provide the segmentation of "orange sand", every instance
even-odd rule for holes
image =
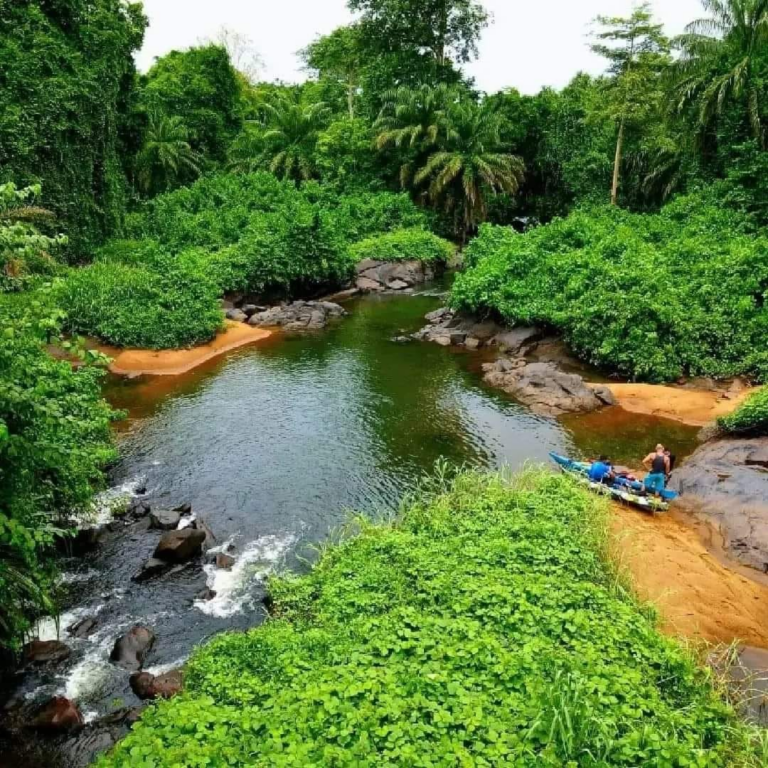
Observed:
[[[669,386],[644,384],[620,384],[610,383],[609,387],[621,406],[627,411],[651,415],[670,419],[696,426],[703,426],[733,411],[752,391],[747,388],[726,398],[722,392],[695,390]]]
[[[121,349],[98,344],[98,349],[114,359],[108,368],[115,374],[128,376],[151,375],[177,375],[185,373],[202,364],[220,355],[251,343],[271,337],[271,332],[260,328],[254,328],[242,323],[227,322],[226,330],[209,343],[188,349],[172,350]]]
[[[690,524],[672,514],[655,517],[614,504],[612,523],[612,535],[614,550],[621,566],[628,569],[640,597],[655,604],[659,609],[664,631],[673,635],[716,643],[731,643],[734,639],[759,648],[768,648],[768,582],[755,572],[755,580],[744,575],[745,570],[734,564],[725,563],[710,552]]]

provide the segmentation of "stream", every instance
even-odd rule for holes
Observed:
[[[681,457],[693,450],[697,429],[657,418],[626,415],[620,408],[560,421],[536,416],[509,397],[484,385],[479,372],[484,356],[421,343],[396,344],[390,338],[422,327],[424,315],[441,305],[440,294],[427,291],[411,296],[371,296],[347,301],[348,318],[318,334],[293,337],[279,335],[210,362],[183,376],[109,380],[104,390],[109,401],[129,414],[117,428],[121,459],[110,471],[110,491],[101,497],[103,515],[114,497],[146,486],[146,498],[155,509],[188,503],[213,531],[221,548],[235,547],[236,564],[229,572],[204,563],[144,584],[130,580],[153,551],[161,532],[126,528],[109,535],[93,553],[63,561],[65,598],[59,623],[47,619],[39,627],[40,639],[61,638],[73,648],[70,659],[54,668],[28,672],[20,680],[16,695],[32,702],[59,694],[75,700],[88,720],[138,703],[128,684],[128,673],[107,661],[115,639],[138,621],[154,629],[158,638],[143,668],[155,673],[180,666],[195,646],[223,630],[242,630],[262,622],[265,578],[277,569],[306,569],[314,550],[354,509],[374,516],[393,508],[438,459],[479,468],[519,467],[528,462],[547,462],[549,450],[583,456],[607,451],[616,462],[634,464],[661,438]],[[56,753],[39,757],[28,755],[9,765],[79,765],[87,760],[82,754]],[[81,618],[93,616],[98,622],[95,632],[85,639],[70,639],[64,628]],[[207,585],[217,592],[209,602],[193,599]]]

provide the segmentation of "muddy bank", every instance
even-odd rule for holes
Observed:
[[[616,505],[613,509],[611,530],[614,555],[623,568],[628,569],[640,598],[653,602],[660,610],[663,630],[672,635],[715,643],[729,643],[738,640],[752,647],[768,648],[768,580],[755,573],[750,573],[724,558],[716,531],[692,529],[690,521],[678,513],[652,517]]]
[[[169,375],[173,376],[183,374],[219,356],[236,349],[268,338],[272,333],[262,328],[255,328],[238,322],[227,322],[225,330],[209,343],[191,348],[178,350],[159,350],[121,349],[105,345],[97,344],[92,346],[112,358],[109,368],[113,374],[128,376],[155,375]]]

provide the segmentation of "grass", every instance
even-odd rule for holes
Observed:
[[[722,699],[711,673],[698,666],[690,652],[659,633],[651,617],[623,585],[607,555],[607,506],[563,477],[530,470],[517,476],[464,474],[421,491],[393,520],[378,524],[358,517],[338,542],[324,548],[316,565],[306,576],[283,576],[270,582],[271,619],[247,633],[223,634],[197,651],[188,665],[185,694],[149,709],[130,735],[98,764],[105,766],[716,766],[759,765],[758,740]]]

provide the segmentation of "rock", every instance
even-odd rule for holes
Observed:
[[[131,630],[117,640],[110,655],[110,661],[120,667],[130,670],[140,670],[148,653],[154,644],[155,635],[152,630],[142,625],[135,625]]]
[[[217,540],[211,529],[210,529],[202,518],[198,518],[193,522],[191,527],[204,533],[205,537],[203,544],[203,549],[207,550],[215,546]]]
[[[207,601],[214,599],[216,596],[216,591],[209,588],[210,587],[206,587],[195,594],[194,600]]]
[[[520,366],[503,358],[494,367],[487,371],[484,378],[490,385],[499,387],[530,407],[533,411],[541,415],[554,416],[572,412],[591,412],[614,402],[610,392],[601,390],[601,397],[578,375],[566,373],[550,363],[533,363]]]
[[[768,450],[768,437],[758,438],[734,438],[718,439],[701,446],[672,473],[670,488],[680,493],[680,505],[715,524],[724,536],[725,544],[743,564],[763,570],[768,566],[768,473],[763,465],[754,461],[765,457]],[[736,546],[740,541],[747,546]]]
[[[144,485],[137,487],[134,492],[135,496],[139,496],[143,495],[147,493],[147,487]]]
[[[467,348],[477,349],[492,341],[505,331],[503,327],[492,321],[479,321],[472,317],[455,312],[449,308],[441,308],[425,316],[429,324],[414,335],[417,339],[436,343],[445,346],[444,338],[448,337],[454,346],[467,346],[467,339],[473,339]]]
[[[607,406],[615,405],[617,401],[611,390],[607,385],[599,384],[600,385],[594,384],[591,387],[594,393],[603,404]]]
[[[384,290],[384,286],[376,280],[365,277],[359,277],[356,281],[356,286],[359,291],[368,292],[376,292]]]
[[[446,335],[442,335],[434,338],[433,341],[441,346],[447,347],[451,345],[451,337]]]
[[[458,346],[463,345],[467,337],[467,333],[460,331],[453,331],[449,334],[450,344],[454,346]]]
[[[464,345],[467,349],[472,350],[477,350],[481,346],[482,342],[475,337],[468,337],[465,342]]]
[[[81,639],[86,637],[92,633],[98,623],[94,617],[86,617],[74,623],[67,628],[67,632],[72,636]]]
[[[403,335],[398,335],[400,336],[395,336],[391,338],[391,342],[398,344],[407,344],[413,341],[412,337],[407,336]]]
[[[756,448],[747,455],[745,462],[746,466],[752,466],[768,468],[768,445]]]
[[[148,515],[151,511],[151,506],[146,502],[140,499],[133,499],[130,504],[128,510],[128,514],[135,519],[139,519]]]
[[[192,507],[190,503],[185,503],[176,507],[175,507],[173,511],[178,512],[182,516],[189,516],[192,512]]]
[[[267,310],[266,308],[253,304],[245,304],[241,307],[241,311],[249,318],[258,312]]]
[[[133,581],[139,583],[147,581],[163,573],[169,568],[169,564],[163,560],[154,557],[147,560],[136,574],[132,578]]]
[[[41,707],[29,725],[37,729],[52,732],[62,732],[75,730],[84,727],[84,718],[75,704],[65,697],[54,697]]]
[[[415,285],[424,283],[434,277],[435,269],[433,265],[416,260],[409,260],[393,262],[365,259],[356,265],[356,287],[362,291],[380,291],[387,290],[404,291]]]
[[[23,646],[23,659],[25,664],[32,664],[36,665],[60,663],[65,660],[70,656],[71,652],[70,648],[64,643],[57,640],[46,641],[34,640]]]
[[[183,672],[179,670],[174,670],[165,674],[156,676],[146,672],[140,672],[132,674],[129,679],[130,686],[134,693],[141,699],[170,698],[181,691],[183,684]]]
[[[181,519],[181,513],[175,510],[155,510],[150,513],[151,528],[167,531],[176,529]]]
[[[409,287],[409,283],[399,279],[390,280],[387,284],[387,287],[392,290],[400,291]]]
[[[153,558],[171,563],[183,563],[201,554],[203,546],[206,540],[206,533],[196,527],[189,527],[179,530],[168,531],[163,535],[154,552]]]
[[[234,566],[235,562],[235,558],[230,555],[223,553],[217,553],[215,560],[215,564],[217,568],[225,570],[230,570]]]
[[[264,311],[253,314],[247,322],[254,327],[283,327],[288,330],[316,330],[325,326],[331,319],[341,317],[347,314],[343,307],[332,302],[324,301],[298,301],[287,305],[273,307]]]
[[[227,310],[225,314],[227,319],[236,322],[246,322],[249,317],[245,312],[240,309],[233,308],[228,310]]]
[[[452,318],[454,314],[454,311],[447,307],[443,307],[426,315],[425,318],[430,324],[437,324],[446,319]]]
[[[516,327],[498,334],[493,338],[492,343],[503,350],[513,354],[518,354],[523,348],[540,339],[542,335],[539,328],[527,327]]]

